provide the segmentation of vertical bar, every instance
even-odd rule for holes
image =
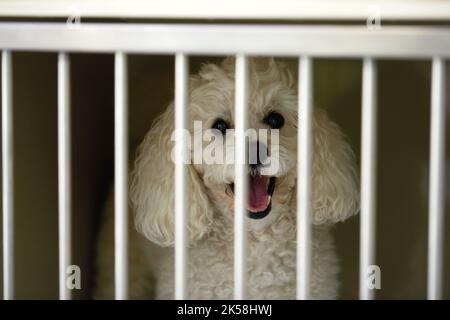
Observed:
[[[368,286],[368,277],[369,267],[374,264],[375,258],[375,220],[376,174],[376,134],[377,112],[377,75],[376,62],[371,58],[366,58],[363,60],[362,89],[362,111],[361,166],[361,206],[360,229],[360,262],[359,289],[360,299],[365,300],[370,300],[374,299],[374,290]]]
[[[428,242],[428,299],[435,300],[442,299],[442,272],[443,262],[442,258],[443,252],[444,199],[445,169],[445,120],[446,116],[445,99],[445,62],[440,58],[434,58],[432,64],[432,81],[431,104],[430,154],[430,173],[429,196],[429,219]]]
[[[247,121],[248,99],[248,58],[244,55],[240,54],[236,56],[235,83],[235,146],[236,151],[235,158],[235,199],[234,208],[235,212],[234,231],[235,235],[234,244],[234,299],[245,299],[246,295],[246,249],[247,239],[246,224],[247,202],[247,182],[246,147],[245,133]]]
[[[175,167],[175,299],[182,300],[187,298],[187,220],[186,216],[187,212],[186,186],[187,180],[187,174],[185,158],[187,154],[186,143],[184,139],[184,130],[187,129],[188,119],[187,111],[188,93],[188,58],[182,53],[177,53],[175,60],[175,124],[177,136],[176,143],[176,154],[178,155]]]
[[[4,50],[2,54],[2,159],[3,165],[2,170],[3,180],[2,178],[3,198],[3,275],[4,299],[9,300],[14,298],[14,203],[13,158],[13,120],[12,105],[13,101],[12,66],[12,57],[9,51]]]
[[[123,300],[128,298],[128,199],[128,127],[127,66],[127,56],[122,52],[116,52],[115,55],[115,298],[118,300]]]
[[[58,174],[59,208],[59,296],[61,300],[66,300],[71,299],[71,293],[66,284],[66,268],[70,265],[71,257],[71,137],[71,133],[70,82],[70,60],[68,54],[59,52],[58,57]]]
[[[297,223],[297,255],[298,259],[297,268],[297,299],[305,300],[310,298],[311,249],[311,179],[312,157],[313,152],[312,147],[312,109],[313,100],[312,85],[313,81],[312,76],[312,62],[310,57],[300,57],[299,62],[298,115],[298,173],[297,182],[298,186],[297,193],[298,216]]]

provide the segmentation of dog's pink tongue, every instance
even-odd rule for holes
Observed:
[[[252,212],[259,212],[264,211],[267,207],[269,203],[269,195],[267,192],[266,178],[258,175],[256,176],[250,176],[249,187],[248,209]]]

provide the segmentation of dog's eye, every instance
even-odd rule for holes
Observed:
[[[276,112],[271,112],[265,117],[264,122],[268,124],[271,128],[276,129],[281,129],[284,125],[284,117],[280,114]]]
[[[229,127],[228,123],[222,119],[217,119],[219,120],[216,120],[211,128],[213,129],[217,129],[218,130],[224,135],[226,134],[226,131]]]

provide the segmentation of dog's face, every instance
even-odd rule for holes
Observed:
[[[249,95],[247,128],[250,129],[248,176],[248,228],[262,230],[269,226],[277,223],[281,214],[290,216],[293,222],[296,215],[297,143],[297,94],[295,76],[286,66],[271,59],[251,59],[249,65]],[[235,148],[233,130],[235,126],[234,77],[234,59],[227,59],[219,66],[211,64],[204,65],[199,74],[191,78],[189,84],[189,130],[191,137],[190,151],[191,158],[188,167],[188,216],[189,239],[191,244],[205,237],[218,226],[219,221],[232,221],[234,216],[234,192],[233,187],[235,179],[234,154]],[[174,109],[172,104],[155,123],[140,146],[132,176],[131,199],[134,206],[136,228],[149,239],[163,246],[174,245],[174,174],[173,153]],[[353,154],[337,126],[329,120],[323,112],[316,110],[313,121],[312,220],[315,224],[336,222],[343,220],[358,210],[358,191]]]
[[[249,219],[254,220],[249,223],[249,228],[265,226],[275,219],[280,207],[289,205],[295,187],[297,155],[297,98],[293,76],[285,66],[280,65],[269,59],[251,60],[249,68],[249,107],[247,112],[248,160],[247,168],[248,196],[247,206]],[[198,79],[197,87],[191,92],[190,111],[191,123],[197,120],[197,125],[192,125],[190,129],[193,135],[197,137],[191,151],[191,160],[197,156],[193,153],[203,150],[203,157],[216,156],[210,162],[205,159],[199,163],[194,163],[194,167],[206,188],[206,192],[219,213],[231,220],[234,216],[234,192],[235,170],[234,162],[235,148],[234,130],[235,126],[234,77],[234,60],[230,59],[224,61],[220,67],[208,65],[203,68]]]

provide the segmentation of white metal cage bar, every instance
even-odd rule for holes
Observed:
[[[64,23],[5,23],[0,23],[0,43],[3,49],[18,50],[46,51],[107,52],[149,53],[170,54],[181,52],[191,55],[195,54],[210,55],[234,55],[239,52],[249,55],[286,56],[297,57],[302,54],[314,57],[352,57],[359,58],[363,56],[397,58],[403,59],[420,58],[428,59],[433,56],[450,57],[450,27],[404,26],[385,26],[378,30],[370,30],[365,26],[351,26],[271,25],[169,24],[135,24],[83,23],[76,28],[71,29]]]
[[[70,96],[70,59],[68,53],[59,53],[58,56],[58,197],[59,211],[58,215],[59,233],[59,299],[66,300],[71,298],[71,293],[66,284],[66,271],[71,261],[71,166],[71,119]]]
[[[79,1],[75,0],[60,0],[56,2],[51,0],[2,0],[0,4],[0,16],[13,17],[55,17],[66,18],[76,14],[91,18],[123,18],[192,19],[238,19],[291,20],[339,20],[360,20],[365,21],[372,14],[379,12],[384,20],[441,20],[450,19],[450,5],[447,1],[431,0],[337,0],[300,0],[248,0],[244,1],[234,0],[223,2],[204,0],[193,0],[188,3],[182,0],[139,0],[115,1],[113,5],[105,6],[104,0]]]
[[[11,52],[4,50],[2,53],[2,183],[3,219],[3,294],[5,301],[14,298],[14,202],[14,182],[13,175],[14,171],[13,122],[13,89],[12,57]]]
[[[177,53],[175,59],[175,128],[177,136],[176,139],[176,153],[177,157],[175,165],[175,261],[175,299],[181,300],[187,298],[187,215],[187,201],[186,197],[187,170],[186,166],[187,148],[184,132],[188,127],[188,116],[187,112],[188,94],[188,57],[182,53]]]
[[[118,51],[115,55],[115,299],[122,300],[128,298],[128,110],[127,67],[127,57],[125,53]]]
[[[247,228],[246,229],[247,216],[247,196],[248,190],[246,156],[247,152],[247,144],[245,134],[247,123],[248,94],[249,84],[248,74],[249,70],[248,59],[245,55],[239,54],[236,57],[235,82],[235,115],[234,119],[235,123],[235,175],[234,190],[235,194],[234,211],[235,211],[234,224],[234,299],[246,299],[246,277],[247,279],[246,264]]]
[[[311,57],[300,57],[299,62],[298,115],[298,147],[297,207],[298,207],[297,220],[297,299],[309,299],[310,295],[311,252],[311,173],[313,152],[312,147],[312,137],[313,97],[312,89],[313,81],[313,69]]]
[[[374,298],[374,289],[368,285],[368,273],[375,260],[375,231],[376,191],[376,163],[377,157],[376,148],[377,138],[376,140],[377,106],[377,69],[376,62],[371,58],[365,58],[363,61],[362,76],[362,115],[361,138],[361,203],[360,226],[360,248],[359,293],[360,299],[369,300]]]
[[[435,57],[432,63],[432,80],[431,103],[430,166],[429,199],[429,216],[428,239],[428,284],[427,292],[428,298],[433,300],[442,299],[443,243],[443,235],[445,199],[444,194],[445,180],[445,157],[446,113],[446,96],[445,92],[446,88],[445,83],[446,74],[445,62],[441,58]]]

